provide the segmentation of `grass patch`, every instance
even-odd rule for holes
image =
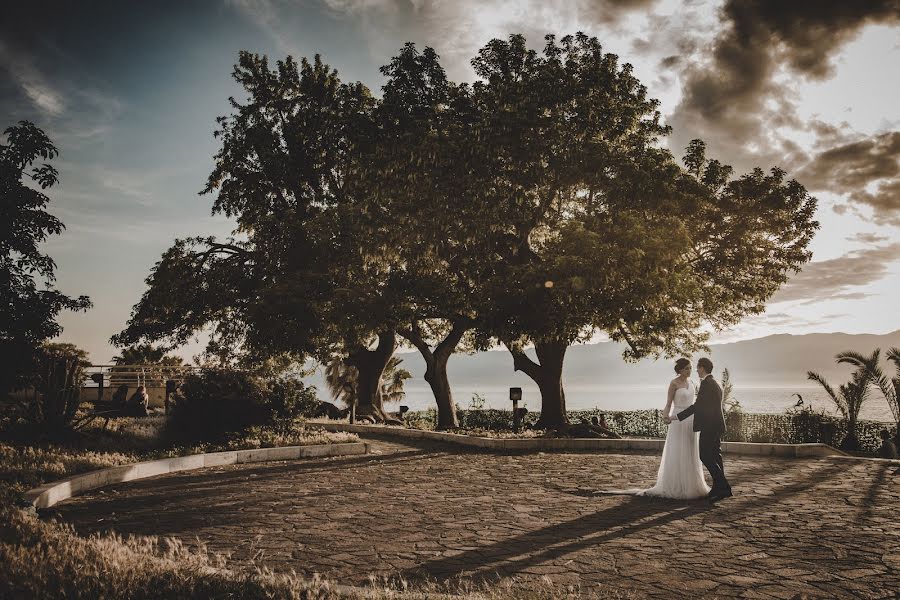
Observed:
[[[0,507],[0,594],[0,598],[84,599],[106,598],[125,598],[137,600],[182,598],[311,599],[367,598],[371,600],[445,598],[449,595],[474,600],[552,600],[582,597],[579,588],[554,586],[549,580],[540,582],[534,590],[515,589],[510,581],[474,585],[462,582],[448,585],[429,583],[416,587],[400,580],[391,584],[374,582],[361,593],[317,577],[304,578],[294,574],[275,574],[263,567],[229,571],[222,556],[210,554],[203,546],[189,547],[172,538],[140,537],[123,538],[114,534],[80,537],[67,525],[42,521],[35,516],[11,507]],[[591,593],[589,597],[630,598],[612,590],[604,594]]]
[[[79,537],[70,525],[41,519],[32,511],[14,506],[22,493],[41,484],[87,471],[158,458],[225,450],[359,441],[355,434],[327,432],[311,423],[297,421],[253,428],[217,443],[174,444],[167,430],[165,417],[112,419],[107,429],[94,425],[77,435],[33,445],[21,442],[21,436],[5,435],[0,448],[0,598],[117,598],[144,599],[181,598],[318,599],[322,600],[365,597],[373,600],[453,597],[477,600],[552,600],[583,597],[580,588],[556,586],[548,580],[538,582],[533,589],[521,590],[508,580],[475,584],[468,581],[411,583],[400,579],[370,582],[364,595],[321,578],[275,573],[260,565],[230,569],[226,558],[209,552],[203,545],[188,546],[177,539],[139,536],[124,537],[111,533]],[[589,597],[629,598],[613,590],[603,594],[591,589]]]

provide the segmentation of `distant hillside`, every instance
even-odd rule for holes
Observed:
[[[839,351],[852,350],[868,353],[877,348],[900,347],[900,330],[884,335],[864,334],[822,333],[799,335],[780,334],[740,342],[712,345],[709,355],[714,363],[717,377],[723,368],[728,368],[736,385],[743,387],[792,387],[812,385],[806,378],[807,370],[817,370],[835,383],[846,381],[849,367],[836,365],[833,358]],[[567,353],[564,369],[564,382],[568,385],[658,385],[674,375],[671,360],[644,360],[636,364],[627,364],[621,358],[622,346],[611,342],[572,346]],[[511,356],[505,351],[493,351],[471,355],[459,354],[451,357],[448,367],[451,384],[468,388],[484,389],[518,385],[531,387],[531,380],[522,374],[513,372]],[[420,381],[426,367],[418,352],[405,352],[398,355],[416,380]],[[324,391],[322,376],[319,372],[308,380]]]

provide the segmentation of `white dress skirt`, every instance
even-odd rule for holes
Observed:
[[[699,432],[693,432],[693,415],[682,421],[678,421],[675,415],[687,408],[695,401],[695,388],[690,381],[688,387],[676,390],[673,402],[671,416],[676,419],[669,425],[655,485],[647,489],[633,491],[638,495],[670,498],[675,499],[694,499],[706,496],[710,490],[704,478],[704,469],[699,456]]]

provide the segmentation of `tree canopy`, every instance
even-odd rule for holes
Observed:
[[[244,103],[231,98],[233,114],[219,118],[220,149],[203,193],[216,193],[212,211],[236,218],[238,226],[232,239],[195,238],[177,241],[151,272],[148,289],[116,342],[162,341],[178,345],[203,328],[212,328],[211,353],[260,360],[274,355],[315,356],[325,363],[337,354],[358,371],[357,394],[381,416],[379,383],[401,334],[424,354],[443,427],[455,425],[445,361],[459,345],[484,348],[498,339],[512,351],[514,366],[535,379],[542,391],[542,424],[552,427],[566,424],[561,374],[566,347],[602,331],[627,344],[625,359],[689,352],[703,346],[710,329],[722,329],[763,310],[765,301],[810,258],[808,246],[816,229],[814,198],[777,168],[733,177],[731,168],[707,158],[702,140],[690,144],[682,166],[662,144],[670,129],[661,123],[657,103],[617,56],[604,52],[598,40],[580,33],[558,39],[548,35],[542,53],[529,49],[522,35],[491,41],[471,61],[479,78],[472,86],[449,81],[434,50],[407,44],[384,68],[383,98],[375,99],[361,83],[345,83],[318,58],[298,64],[289,57],[271,69],[266,58],[242,51],[233,75],[248,95]],[[523,352],[527,344],[535,345],[537,363]]]
[[[88,296],[70,297],[54,288],[56,265],[52,258],[41,251],[41,246],[50,235],[60,235],[65,228],[62,222],[45,210],[51,199],[43,191],[58,183],[58,172],[48,163],[34,165],[39,159],[50,160],[58,156],[57,149],[44,132],[31,122],[22,122],[5,130],[6,144],[0,144],[0,351],[4,365],[4,375],[0,380],[0,393],[19,383],[18,378],[30,363],[32,352],[43,342],[58,335],[63,330],[56,319],[62,310],[83,311],[91,307]]]

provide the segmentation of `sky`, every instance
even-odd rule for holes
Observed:
[[[68,229],[44,246],[57,263],[57,287],[69,295],[89,294],[95,307],[87,313],[62,313],[63,339],[87,349],[95,363],[107,362],[116,352],[107,339],[123,328],[155,262],[177,237],[229,234],[233,226],[224,216],[211,217],[212,195],[199,195],[213,166],[215,117],[229,113],[228,96],[242,96],[230,74],[241,49],[279,58],[320,56],[347,81],[363,81],[377,96],[384,81],[378,70],[408,41],[436,49],[451,80],[473,81],[470,59],[490,39],[523,32],[531,46],[541,49],[544,35],[585,31],[626,62],[661,104],[662,117],[674,130],[666,142],[678,157],[691,138],[705,139],[710,156],[735,166],[737,172],[779,166],[818,197],[821,228],[812,244],[813,260],[769,301],[766,314],[747,318],[734,329],[715,333],[712,342],[728,342],[778,333],[885,333],[900,329],[900,71],[900,0],[713,0],[505,0],[206,0],[158,2],[2,0],[0,31],[0,130],[25,118],[45,130],[58,147],[60,183],[49,190],[51,211]]]

